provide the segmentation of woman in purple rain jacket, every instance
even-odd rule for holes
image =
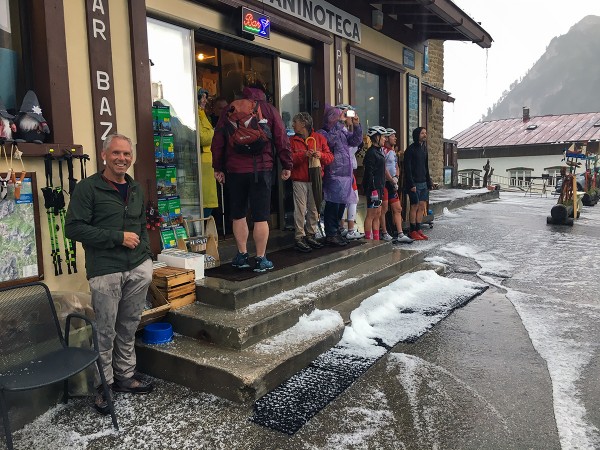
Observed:
[[[344,246],[348,242],[338,234],[339,224],[345,209],[345,205],[355,199],[355,194],[352,187],[353,179],[352,153],[349,147],[357,147],[362,141],[362,130],[358,115],[353,117],[353,130],[349,131],[344,124],[346,111],[335,108],[327,105],[325,109],[323,128],[318,132],[326,137],[330,149],[334,156],[333,162],[325,167],[323,179],[323,191],[325,203],[324,220],[326,239],[326,244],[334,246]]]

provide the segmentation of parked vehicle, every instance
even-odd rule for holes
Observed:
[[[577,184],[577,188],[578,192],[582,192],[584,191],[585,181],[585,173],[581,172],[583,173],[577,173],[576,176]],[[560,194],[562,190],[563,179],[561,178],[557,180],[557,181],[554,194],[560,195]]]

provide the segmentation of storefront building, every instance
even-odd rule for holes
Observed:
[[[454,101],[443,88],[443,40],[469,40],[485,48],[491,45],[491,36],[450,1],[398,1],[379,3],[310,0],[269,1],[103,0],[0,0],[0,59],[0,95],[9,111],[17,111],[27,89],[34,89],[52,132],[44,144],[21,144],[26,170],[37,175],[38,228],[37,232],[38,272],[52,289],[88,290],[82,263],[77,274],[54,276],[50,230],[45,226],[47,217],[40,189],[44,186],[44,156],[54,149],[53,154],[88,154],[87,172],[92,173],[99,168],[99,149],[106,135],[115,131],[131,136],[136,146],[135,178],[146,188],[149,200],[158,207],[157,167],[166,162],[175,166],[176,189],[182,216],[192,218],[203,216],[202,179],[197,89],[206,89],[210,102],[222,96],[228,103],[240,94],[244,82],[258,77],[265,83],[271,101],[278,107],[288,128],[295,113],[306,110],[313,115],[316,128],[320,127],[324,104],[350,103],[356,107],[364,127],[378,123],[397,130],[400,149],[408,146],[412,128],[421,125],[428,127],[431,171],[435,181],[442,182],[444,164],[443,150],[442,101]],[[153,103],[169,107],[173,129],[174,160],[167,161],[155,152],[152,110]],[[272,227],[283,229],[292,207],[290,189],[282,181],[274,190],[272,206]],[[153,251],[159,253],[162,243],[158,231],[151,231]],[[222,198],[228,195],[218,191],[219,206],[212,211],[220,226]],[[260,19],[269,24],[267,39],[260,25]],[[58,163],[54,161],[54,184],[58,185]],[[77,159],[74,178],[81,178]],[[80,247],[77,259],[83,261]]]
[[[168,191],[177,203],[166,203],[169,214],[178,208],[180,217],[197,218],[206,214],[202,188],[202,129],[198,113],[198,88],[205,89],[212,104],[221,96],[227,103],[238,96],[245,81],[261,79],[288,128],[295,113],[309,111],[320,129],[325,104],[349,103],[355,106],[364,127],[377,124],[396,129],[400,148],[408,146],[412,128],[422,125],[429,129],[429,156],[434,181],[441,182],[449,158],[444,158],[442,101],[454,101],[443,88],[443,40],[466,40],[488,48],[491,44],[491,36],[449,0],[399,0],[380,3],[312,0],[195,0],[0,0],[0,96],[7,111],[16,114],[27,91],[34,90],[51,131],[43,143],[20,143],[30,196],[24,195],[22,217],[3,215],[0,219],[2,229],[13,225],[18,247],[2,244],[0,286],[42,279],[52,291],[88,292],[82,246],[76,245],[76,265],[64,245],[60,215],[55,216],[44,201],[42,187],[61,188],[67,206],[72,182],[101,169],[100,149],[107,134],[117,132],[132,137],[136,155],[132,176],[145,188],[148,201],[155,209],[166,202],[162,190]],[[280,181],[273,190],[271,227],[284,229],[292,211],[291,187]],[[230,233],[226,212],[226,191],[217,193],[218,207],[212,208],[220,233]],[[171,136],[156,133],[153,103],[168,110]],[[157,254],[163,245],[159,230],[150,230],[152,249]],[[161,185],[161,169],[170,171],[171,186]],[[6,173],[10,162],[2,156],[0,172]],[[12,166],[21,170],[20,162],[14,158]],[[35,407],[42,410],[50,396]],[[53,168],[53,178],[49,178],[48,167]],[[10,190],[7,201],[14,201]]]

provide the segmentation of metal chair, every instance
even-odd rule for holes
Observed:
[[[113,427],[118,430],[118,424],[108,386],[100,364],[97,335],[94,322],[84,316],[74,313],[68,315],[66,319],[64,337],[61,329],[52,296],[46,285],[40,282],[35,282],[24,285],[0,289],[0,407],[6,435],[6,445],[9,450],[13,449],[12,436],[5,393],[35,389],[58,382],[64,381],[63,403],[68,403],[68,378],[80,372],[96,361],[105,395],[108,400]],[[93,348],[68,347],[71,318],[81,319],[91,326],[92,334]]]

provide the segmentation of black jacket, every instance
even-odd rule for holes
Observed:
[[[430,176],[428,164],[428,154],[426,145],[421,145],[418,143],[412,143],[407,149],[404,154],[404,169],[405,175],[404,182],[406,191],[410,191],[415,185],[415,183],[427,183],[427,187],[430,191],[433,187],[433,186]]]
[[[381,148],[372,145],[367,151],[363,160],[364,171],[363,180],[363,190],[368,202],[372,191],[376,189],[379,193],[379,199],[383,200],[383,192],[385,181],[385,157]]]

